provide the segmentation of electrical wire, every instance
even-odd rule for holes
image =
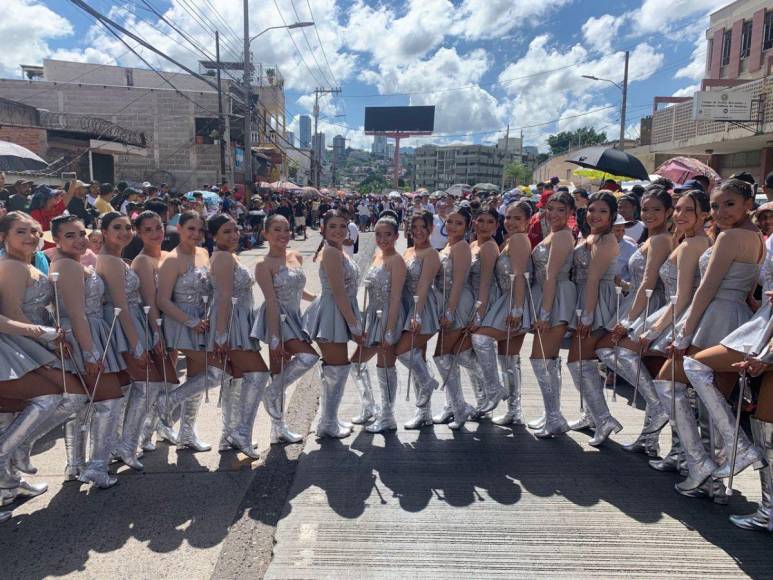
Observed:
[[[333,71],[326,54],[323,43],[322,43],[312,8],[309,0],[305,0],[309,11],[311,21],[315,23],[314,28],[315,33],[318,41],[319,46],[328,69],[332,78],[334,82],[334,86],[340,86]]]
[[[302,54],[292,34],[292,31],[287,27],[288,25],[284,17],[277,1],[278,0],[273,0],[274,5],[279,15],[295,49],[299,57],[310,74],[318,85],[324,85],[327,83],[320,82],[318,78],[309,66]]]

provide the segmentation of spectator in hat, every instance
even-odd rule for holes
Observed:
[[[74,180],[70,185],[68,192],[70,194],[70,198],[66,205],[66,208],[69,214],[77,216],[82,220],[87,227],[92,225],[93,217],[85,200],[89,190],[87,184],[79,180]]]
[[[704,187],[702,182],[696,179],[691,179],[686,181],[681,185],[675,185],[672,190],[676,193],[683,193],[687,191],[693,190],[708,191]]]
[[[27,211],[29,203],[29,198],[32,188],[33,182],[28,180],[17,180],[13,186],[13,192],[10,196],[6,205],[7,212],[18,211]]]
[[[618,242],[619,249],[619,253],[616,259],[616,277],[618,283],[626,292],[630,286],[631,274],[628,265],[629,259],[637,249],[637,245],[636,241],[627,235],[627,227],[631,224],[619,212],[614,222],[612,230]]]
[[[95,201],[94,206],[100,216],[101,215],[113,210],[113,208],[110,202],[114,195],[114,189],[111,183],[102,183],[99,188],[99,192]]]
[[[773,231],[773,202],[769,202],[760,206],[753,214],[753,221],[760,229],[767,240]]]
[[[700,174],[693,177],[694,181],[701,185],[701,190],[707,193],[710,193],[711,181],[707,175]]]
[[[39,186],[30,199],[29,212],[32,218],[39,222],[43,231],[49,231],[51,222],[56,217],[62,214],[64,210],[64,192],[60,190],[56,190],[46,186]]]

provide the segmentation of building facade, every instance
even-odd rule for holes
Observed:
[[[333,139],[333,158],[336,164],[340,165],[344,160],[345,156],[346,144],[346,139],[341,135],[336,135]]]
[[[387,144],[386,136],[382,135],[375,135],[374,138],[371,150],[371,154],[382,157],[386,156]]]
[[[481,145],[453,145],[447,146],[425,145],[416,149],[416,182],[419,187],[425,187],[431,190],[444,189],[458,183],[473,185],[480,183],[492,183],[496,185],[501,183],[504,167],[509,162],[521,157],[513,151],[507,153],[495,146]]]
[[[300,148],[305,149],[309,149],[312,147],[311,140],[312,131],[311,130],[311,120],[310,116],[306,115],[301,115],[299,121],[299,126]]]

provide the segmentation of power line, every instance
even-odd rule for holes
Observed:
[[[325,85],[325,82],[320,82],[318,78],[309,66],[302,54],[298,46],[293,37],[292,32],[288,27],[287,23],[282,13],[277,0],[272,0],[279,15],[295,49],[299,57],[310,74],[318,85]]]
[[[314,28],[315,33],[324,59],[329,70],[335,86],[340,86],[330,64],[325,52],[323,44],[321,40],[316,22],[311,6],[310,1],[306,0],[307,6],[309,10],[311,21],[315,23]]]
[[[328,78],[325,78],[325,74],[322,67],[316,57],[315,52],[310,43],[306,31],[304,27],[301,31],[305,42],[317,67],[317,69],[323,77],[326,83]],[[289,0],[297,22],[301,22],[301,18],[297,10],[293,0]]]

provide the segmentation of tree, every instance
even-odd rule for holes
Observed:
[[[549,136],[547,140],[553,155],[558,155],[566,152],[572,147],[597,145],[607,142],[607,136],[605,132],[597,132],[591,127],[584,127],[573,131],[566,131],[553,135]]]
[[[370,171],[367,177],[357,185],[356,189],[360,194],[379,193],[388,187],[388,184],[384,176]]]
[[[532,172],[530,168],[518,161],[513,161],[504,167],[504,172],[505,182],[507,185],[511,184],[515,186],[522,184],[527,184],[531,182],[532,176]]]

